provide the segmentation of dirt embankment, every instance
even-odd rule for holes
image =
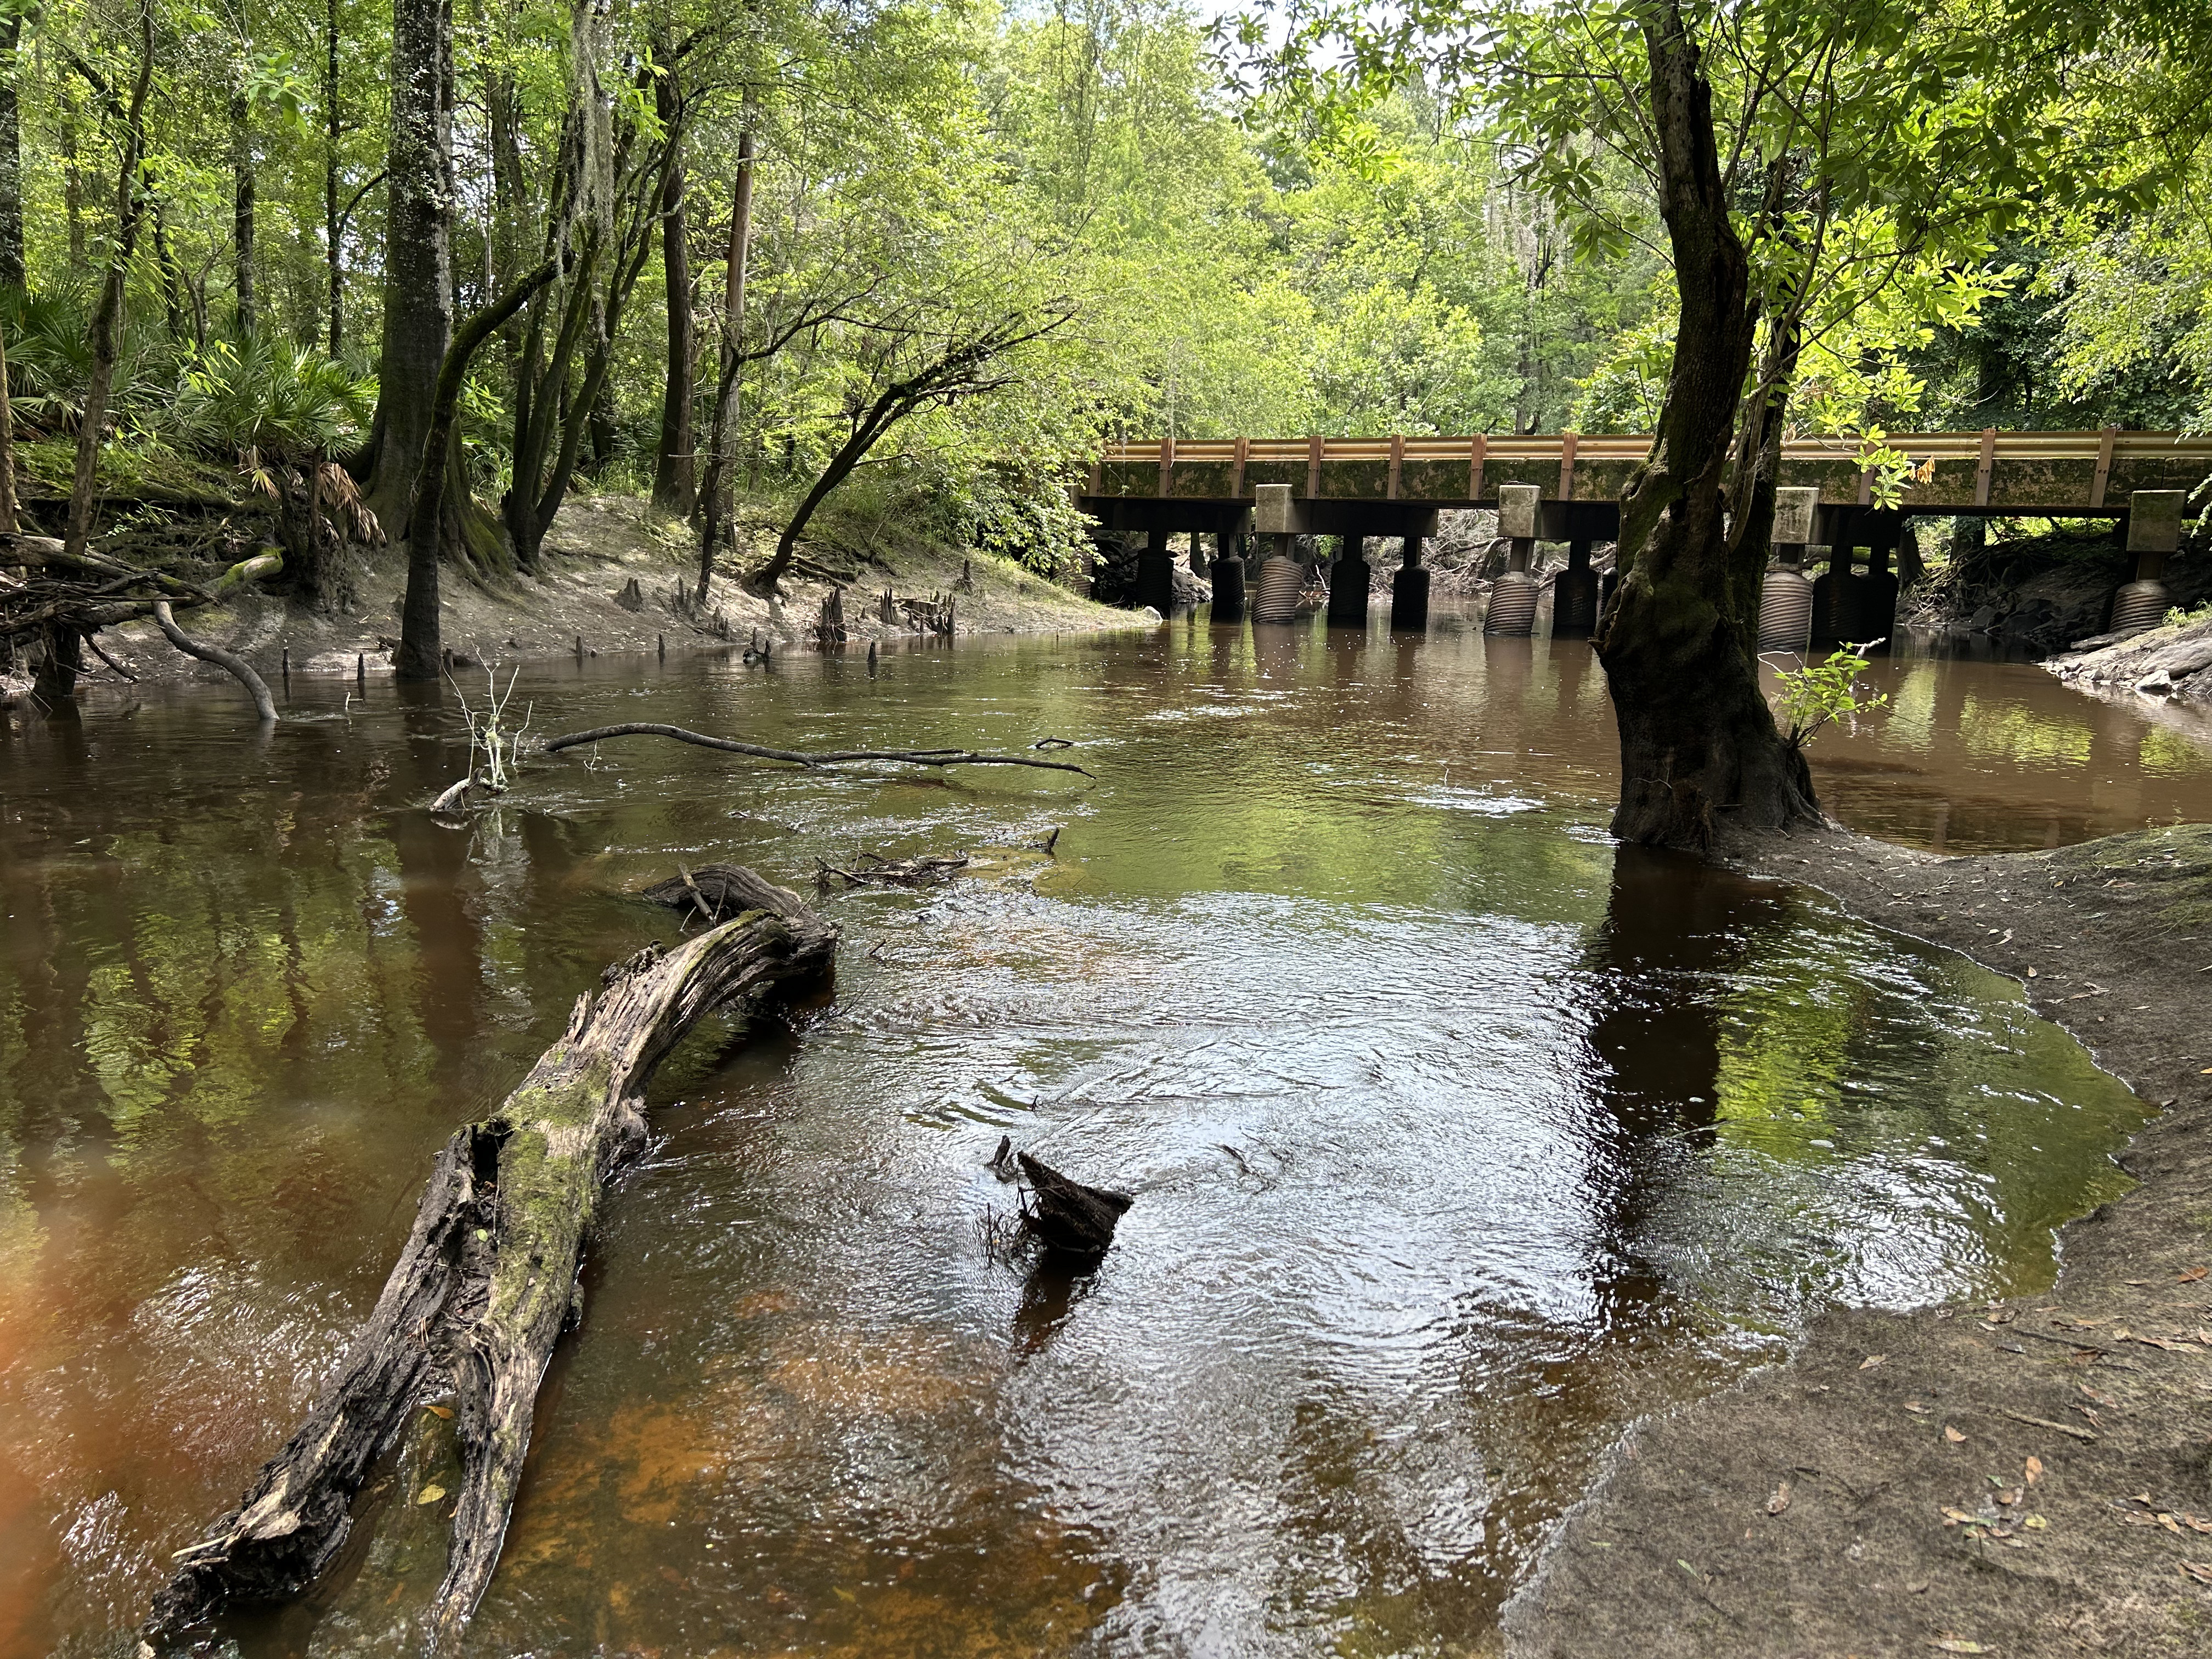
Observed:
[[[1999,1304],[1936,1307],[1902,1315],[1839,1310],[1817,1319],[1792,1361],[1755,1374],[1739,1388],[1631,1431],[1595,1492],[1569,1516],[1506,1616],[1508,1652],[1536,1659],[1888,1656],[1948,1652],[2005,1656],[2195,1655],[2212,1650],[2212,827],[2183,825],[2027,854],[1942,860],[1839,832],[1742,841],[1728,850],[1737,866],[1821,887],[1872,920],[1954,948],[2024,981],[2037,1012],[2067,1027],[2146,1100],[2166,1107],[2119,1158],[2138,1186],[2061,1231],[2062,1270],[2051,1292]]]
[[[2000,647],[2044,653],[2059,652],[2104,633],[2115,590],[2133,577],[2136,560],[2112,526],[2057,524],[2030,535],[2015,524],[2003,538],[1932,561],[1923,576],[1904,591],[1898,615],[1899,623],[1936,631],[1958,640],[1989,639]],[[2173,603],[2186,610],[2212,593],[2212,550],[2194,537],[2168,562],[2164,580]],[[1932,528],[1921,529],[1922,541],[1933,541]]]
[[[2195,622],[2169,624],[2053,659],[2046,665],[2059,678],[2082,689],[2130,691],[2140,696],[2212,707],[2212,617]]]
[[[719,574],[704,618],[688,614],[674,599],[678,586],[696,582],[696,555],[688,527],[652,520],[635,497],[574,497],[563,508],[546,544],[544,574],[481,586],[449,569],[441,585],[443,644],[471,664],[513,663],[585,653],[720,650],[757,635],[785,647],[808,642],[824,595],[842,584],[846,626],[854,642],[909,635],[904,617],[886,624],[879,611],[884,589],[899,599],[951,595],[959,634],[1090,630],[1143,625],[1140,618],[1095,604],[1009,562],[921,544],[811,548],[774,605]],[[182,620],[189,633],[238,652],[273,678],[288,653],[294,674],[389,675],[405,573],[388,553],[356,568],[355,603],[345,615],[319,616],[279,598],[252,595],[222,608],[191,611]],[[149,622],[102,634],[101,645],[135,676],[153,680],[221,679],[222,673],[175,653]],[[719,611],[732,638],[725,641],[714,624]]]

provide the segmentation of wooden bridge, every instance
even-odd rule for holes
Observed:
[[[1537,540],[1567,543],[1569,566],[1553,580],[1554,633],[1589,631],[1606,591],[1591,568],[1591,546],[1619,535],[1619,495],[1650,447],[1650,436],[1565,434],[1457,437],[1150,440],[1107,447],[1075,500],[1104,534],[1144,533],[1134,600],[1167,612],[1175,593],[1170,534],[1214,535],[1218,556],[1215,617],[1241,616],[1243,605],[1243,538],[1252,532],[1273,539],[1253,613],[1256,620],[1285,620],[1301,588],[1288,554],[1296,534],[1341,537],[1340,564],[1359,567],[1357,578],[1330,583],[1330,621],[1364,625],[1366,613],[1365,540],[1402,537],[1405,559],[1393,586],[1392,626],[1425,627],[1428,583],[1420,546],[1446,508],[1494,508],[1513,550],[1489,600],[1486,629],[1523,635],[1534,627],[1540,585],[1528,573]],[[1772,637],[1796,641],[1875,637],[1890,631],[1898,582],[1887,566],[1908,518],[1927,515],[2107,517],[2124,523],[2137,578],[2116,593],[2111,626],[2130,629],[2154,623],[2166,608],[2162,560],[2176,548],[2185,498],[2212,473],[2212,439],[2107,428],[2098,431],[1905,434],[1889,436],[1884,447],[1911,462],[1893,500],[1877,505],[1875,478],[1854,440],[1808,438],[1784,445],[1773,538],[1781,567],[1768,581]],[[1828,573],[1816,583],[1798,574],[1807,546],[1828,549]]]
[[[1501,485],[1534,485],[1544,502],[1610,506],[1650,447],[1650,436],[1565,434],[1519,436],[1150,440],[1108,447],[1093,467],[1081,503],[1109,530],[1237,530],[1260,484],[1288,485],[1316,533],[1423,534],[1425,515],[1443,508],[1496,507]],[[1896,509],[1904,515],[2127,516],[2136,491],[2191,490],[2212,471],[2212,438],[2112,428],[2085,432],[1997,432],[1892,434],[1887,446],[1916,463]],[[1874,481],[1849,439],[1804,439],[1784,445],[1779,484],[1815,489],[1823,507],[1872,506]]]

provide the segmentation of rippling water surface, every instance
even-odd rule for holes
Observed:
[[[294,684],[301,720],[257,739],[226,687],[90,700],[75,723],[16,722],[0,749],[0,1654],[120,1652],[164,1562],[279,1443],[382,1282],[435,1145],[511,1086],[600,967],[667,926],[621,896],[681,863],[735,859],[790,881],[854,854],[975,849],[976,870],[939,890],[825,898],[845,932],[834,996],[739,1046],[723,1030],[679,1050],[655,1091],[653,1150],[613,1196],[587,1272],[588,1316],[550,1378],[526,1493],[471,1645],[481,1655],[1446,1654],[1487,1650],[1499,1601],[1624,1425],[1774,1358],[1811,1306],[2005,1294],[2048,1280],[2053,1225],[2121,1188],[2108,1156],[2142,1109],[1996,975],[1847,919],[1820,896],[1615,848],[1604,836],[1614,746],[1602,678],[1581,645],[1488,641],[1448,613],[1425,641],[1182,625],[1117,638],[1010,639],[751,670],[720,658],[526,672],[538,732],[651,718],[790,745],[1023,745],[1065,736],[1098,781],[1025,772],[800,774],[641,739],[536,764],[500,810],[450,828],[419,806],[464,765],[451,715],[389,689]],[[1893,664],[1896,708],[1830,747],[1823,787],[1854,822],[1922,843],[2007,847],[2212,813],[2212,767],[2191,745],[2015,665]],[[978,1224],[1011,1197],[981,1165],[1003,1133],[1076,1176],[1137,1194],[1103,1269],[1081,1279],[993,1259]],[[238,1630],[248,1654],[380,1653],[404,1562],[361,1552],[312,1604]]]

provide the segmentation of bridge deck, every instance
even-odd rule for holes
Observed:
[[[1256,484],[1288,484],[1301,499],[1373,508],[1358,516],[1383,521],[1415,512],[1495,504],[1499,484],[1535,484],[1547,501],[1611,503],[1650,447],[1649,436],[1564,434],[1522,436],[1154,440],[1109,447],[1094,467],[1083,504],[1121,528],[1165,518],[1217,520],[1250,500]],[[1901,495],[1904,514],[2124,515],[2134,490],[2192,490],[2212,472],[2212,438],[2109,428],[2086,432],[1996,432],[1893,434],[1887,443],[1917,464]],[[1819,489],[1823,503],[1867,504],[1872,484],[1848,439],[1807,439],[1784,446],[1781,484]]]

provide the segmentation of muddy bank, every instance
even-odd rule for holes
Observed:
[[[1863,1656],[1966,1652],[2008,1656],[2202,1653],[2212,1626],[2212,828],[2189,824],[2039,853],[1944,860],[1840,832],[1742,842],[1729,850],[1738,867],[1821,888],[1875,921],[1954,948],[2024,981],[2036,1011],[2065,1026],[2161,1113],[2120,1156],[2136,1188],[2062,1231],[2060,1276],[2051,1292],[1999,1304],[1827,1313],[1814,1323],[1795,1358],[1686,1410],[1632,1429],[1595,1492],[1569,1516],[1506,1616],[1508,1652],[1525,1656]]]
[[[1942,520],[1911,526],[1930,558],[1924,576],[1907,582],[1897,612],[1899,624],[1961,640],[1990,639],[2000,648],[2043,654],[2058,652],[2102,634],[2108,625],[2113,592],[2134,576],[2136,562],[2116,526],[2071,521],[2018,521],[2003,538],[1978,544],[1939,530]],[[2212,594],[2212,559],[2201,536],[2188,536],[2180,552],[2170,558],[2163,578],[2173,604],[2186,609]],[[1917,562],[1900,559],[1901,570]]]
[[[2059,678],[2086,690],[2127,690],[2147,697],[2212,708],[2212,616],[2194,622],[2167,624],[2052,659],[2047,665]]]
[[[481,585],[451,569],[441,582],[442,642],[469,666],[567,656],[630,652],[726,650],[756,635],[794,649],[808,642],[824,595],[843,585],[845,623],[854,644],[917,637],[902,618],[886,623],[879,612],[885,588],[898,599],[951,595],[960,634],[1071,631],[1150,625],[1149,620],[1097,605],[1009,562],[914,542],[810,547],[773,605],[719,575],[705,617],[690,614],[675,602],[678,586],[696,582],[696,552],[687,526],[651,520],[636,497],[574,497],[563,507],[545,544],[544,574]],[[362,562],[354,571],[354,603],[343,615],[321,616],[278,596],[252,594],[229,605],[192,611],[185,621],[191,634],[242,654],[273,682],[288,657],[293,674],[389,676],[405,574],[398,560],[387,553]],[[126,670],[143,681],[222,680],[222,673],[177,653],[149,622],[104,631],[100,644]],[[91,659],[87,688],[120,679]]]

